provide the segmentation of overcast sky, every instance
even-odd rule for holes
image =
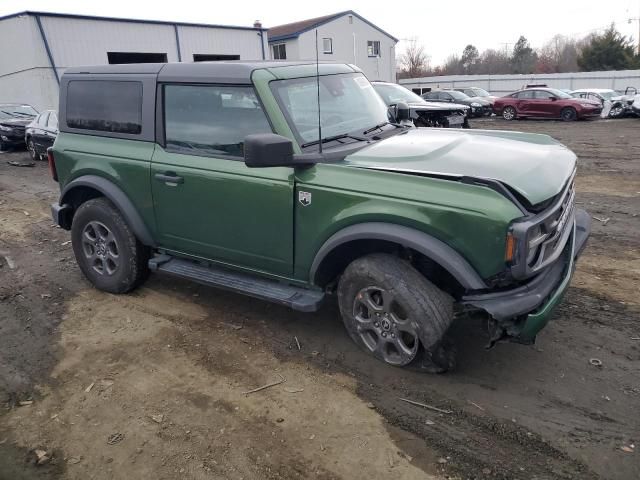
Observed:
[[[638,21],[628,24],[628,18],[640,18],[640,0],[538,0],[530,2],[507,0],[463,0],[434,2],[429,0],[358,2],[347,3],[342,0],[324,0],[320,2],[308,2],[297,0],[278,1],[252,0],[225,1],[183,0],[178,1],[108,0],[104,1],[76,0],[0,0],[0,16],[28,9],[33,10],[104,16],[250,26],[257,18],[267,27],[352,9],[400,40],[415,37],[425,46],[433,64],[440,64],[450,53],[461,53],[466,44],[472,43],[480,50],[487,48],[505,48],[505,42],[511,48],[520,35],[525,35],[536,48],[557,33],[579,36],[595,31],[601,30],[613,21],[622,33],[638,40]],[[398,55],[405,48],[402,40],[397,48]]]

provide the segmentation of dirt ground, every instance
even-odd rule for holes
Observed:
[[[52,226],[48,205],[57,198],[57,187],[42,162],[30,169],[7,165],[9,160],[28,160],[25,152],[0,154],[0,479],[174,479],[363,479],[367,478],[438,479],[591,479],[634,480],[640,476],[640,119],[568,123],[487,119],[474,122],[475,127],[549,133],[579,154],[578,202],[594,216],[593,233],[563,306],[532,347],[504,343],[489,351],[479,320],[461,318],[452,331],[459,346],[458,370],[445,375],[426,375],[385,366],[355,348],[343,330],[335,302],[330,300],[320,313],[311,315],[156,275],[132,295],[114,296],[92,289],[75,265],[68,233]],[[429,404],[451,413],[440,413],[399,401],[399,397]],[[45,450],[51,461],[36,467],[34,450]],[[279,381],[284,383],[250,394],[244,392]]]

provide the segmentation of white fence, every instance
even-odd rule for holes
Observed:
[[[623,92],[629,86],[636,87],[640,92],[640,70],[623,70],[619,71],[583,72],[568,73],[538,74],[478,75],[460,75],[427,77],[399,80],[400,84],[418,93],[423,93],[435,88],[453,88],[471,86],[481,87],[496,95],[504,95],[519,89],[528,84],[545,84],[550,87],[563,89],[596,88],[604,88],[618,90]]]

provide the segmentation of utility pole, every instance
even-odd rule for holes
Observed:
[[[640,55],[640,17],[636,17],[638,18],[630,18],[628,19],[628,23],[630,24],[635,21],[636,22],[638,22],[638,39],[637,37],[638,45],[638,55]]]

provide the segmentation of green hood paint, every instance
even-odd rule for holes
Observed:
[[[573,152],[549,136],[516,132],[479,130],[467,131],[444,129],[413,129],[404,134],[397,135],[370,145],[345,158],[344,164],[360,168],[389,170],[399,172],[478,177],[498,180],[518,192],[533,205],[549,199],[559,193],[576,166],[577,157]]]

